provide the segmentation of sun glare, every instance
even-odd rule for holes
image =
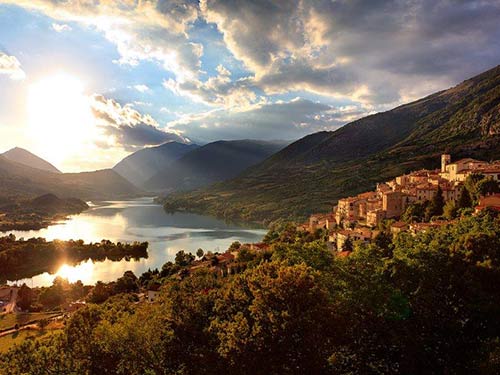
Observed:
[[[76,266],[69,266],[65,264],[60,267],[56,274],[58,276],[68,280],[69,282],[73,283],[79,280],[85,283],[93,283],[92,277],[93,273],[93,264],[90,262],[86,262]]]
[[[30,86],[27,100],[29,136],[48,159],[53,162],[60,163],[72,155],[78,153],[92,137],[95,130],[94,122],[88,98],[84,93],[84,86],[82,82],[73,76],[61,74],[44,78]]]

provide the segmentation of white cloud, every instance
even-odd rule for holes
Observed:
[[[365,1],[361,0],[271,1],[200,0],[201,12],[207,21],[216,24],[223,35],[226,46],[254,75],[244,85],[252,85],[272,94],[300,90],[336,97],[345,97],[376,106],[394,104],[430,93],[496,65],[500,58],[500,3],[496,0],[466,1],[428,0],[397,0]]]
[[[75,0],[77,1],[53,0],[0,0],[0,3],[8,3],[43,12],[58,21],[71,21],[93,26],[105,34],[107,39],[116,45],[120,56],[119,62],[123,64],[136,65],[142,60],[160,61],[164,68],[174,73],[180,79],[197,76],[200,66],[200,58],[202,54],[202,46],[189,40],[187,33],[192,24],[198,17],[198,5],[175,0],[126,1],[120,0],[97,1]]]
[[[51,27],[52,27],[53,30],[59,33],[66,31],[71,31],[72,29],[70,26],[66,24],[52,23]]]
[[[138,91],[142,93],[144,93],[150,90],[150,89],[147,85],[141,84],[137,84],[139,85],[134,85],[133,88]]]
[[[197,79],[186,79],[181,81],[170,79],[163,81],[163,86],[176,94],[189,97],[195,101],[204,103],[210,105],[223,106],[227,108],[245,108],[254,103],[260,98],[255,94],[253,86],[249,80],[244,78],[239,80],[233,81],[229,71],[220,64],[217,69],[219,75],[208,78],[205,82]]]
[[[5,53],[0,51],[0,75],[8,75],[11,79],[16,80],[23,80],[26,76],[25,72],[22,70],[21,65],[18,59],[14,56],[8,55]]]
[[[379,109],[418,97],[442,88],[497,64],[500,58],[500,3],[496,0],[451,1],[445,0],[381,0],[377,1],[347,0],[281,1],[205,0],[197,1],[169,0],[129,1],[119,0],[95,1],[79,0],[0,0],[44,12],[58,21],[73,21],[94,26],[116,45],[120,55],[118,63],[136,65],[143,60],[158,61],[165,69],[174,73],[174,77],[164,82],[165,86],[176,93],[208,104],[230,108],[247,106],[260,102],[262,93],[270,95],[295,91],[304,91],[334,97],[353,99]],[[215,76],[201,80],[201,60],[203,46],[190,38],[190,34],[200,17],[217,26],[228,49],[251,72],[247,78],[235,79],[226,67],[220,65]]]
[[[188,142],[181,132],[173,129],[162,130],[158,123],[154,118],[147,114],[142,114],[130,104],[122,105],[114,100],[105,97],[101,95],[93,95],[90,101],[93,114],[96,119],[98,127],[102,130],[104,136],[97,145],[101,148],[114,147],[121,147],[129,151],[137,150],[146,146],[158,145],[169,141]]]
[[[192,139],[197,138],[201,141],[207,142],[222,139],[262,139],[264,134],[267,139],[282,139],[287,140],[296,139],[313,132],[324,130],[334,130],[346,123],[369,113],[365,108],[354,105],[350,106],[336,107],[300,98],[297,98],[287,102],[282,101],[273,103],[265,103],[253,105],[243,110],[233,111],[222,109],[196,114],[185,115],[167,124],[167,129],[181,131]]]
[[[138,101],[134,101],[133,104],[137,106],[150,107],[154,106],[153,105],[152,103],[148,102]]]

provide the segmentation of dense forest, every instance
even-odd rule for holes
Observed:
[[[47,241],[43,238],[32,238],[27,240],[19,239],[12,235],[0,237],[0,283],[9,280],[17,280],[31,277],[44,272],[55,273],[60,266],[65,263],[71,265],[76,264],[89,259],[99,261],[107,259],[118,260],[125,258],[142,258],[147,256],[148,242],[135,242],[131,244],[103,240],[99,243],[85,244],[83,240],[78,240],[60,241],[62,240]]]
[[[167,264],[161,272],[149,272],[136,280],[143,283],[154,281],[162,284],[159,302],[137,304],[130,293],[115,295],[81,309],[70,318],[62,333],[43,341],[26,341],[0,358],[0,368],[6,374],[370,374],[499,374],[500,367],[500,218],[497,212],[486,210],[476,216],[466,215],[448,226],[414,235],[403,233],[394,236],[384,231],[370,244],[354,243],[355,249],[348,257],[336,256],[328,250],[321,229],[314,233],[298,232],[292,224],[273,228],[265,238],[270,250],[259,252],[246,250],[238,256],[239,271],[225,276],[208,268],[184,272],[168,272],[174,264]],[[195,257],[180,253],[176,258],[175,270],[192,262]]]

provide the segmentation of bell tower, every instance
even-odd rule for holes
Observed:
[[[448,154],[443,154],[441,157],[441,172],[446,172],[446,167],[451,161],[451,156]]]

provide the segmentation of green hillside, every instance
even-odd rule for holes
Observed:
[[[249,167],[258,164],[284,147],[287,143],[281,142],[271,142],[252,140],[235,140],[231,141],[218,141],[207,144],[192,151],[170,164],[145,183],[145,189],[153,191],[185,191],[210,185],[216,182],[223,181],[236,176]]]
[[[500,65],[452,88],[383,113],[375,114],[351,123],[334,132],[323,132],[310,135],[292,144],[257,166],[251,168],[235,179],[193,192],[174,194],[164,200],[166,209],[208,213],[229,219],[266,222],[280,218],[302,219],[312,212],[329,210],[339,198],[374,188],[375,184],[408,171],[424,167],[438,167],[440,154],[444,152],[451,153],[454,158],[468,156],[487,160],[500,158]]]

